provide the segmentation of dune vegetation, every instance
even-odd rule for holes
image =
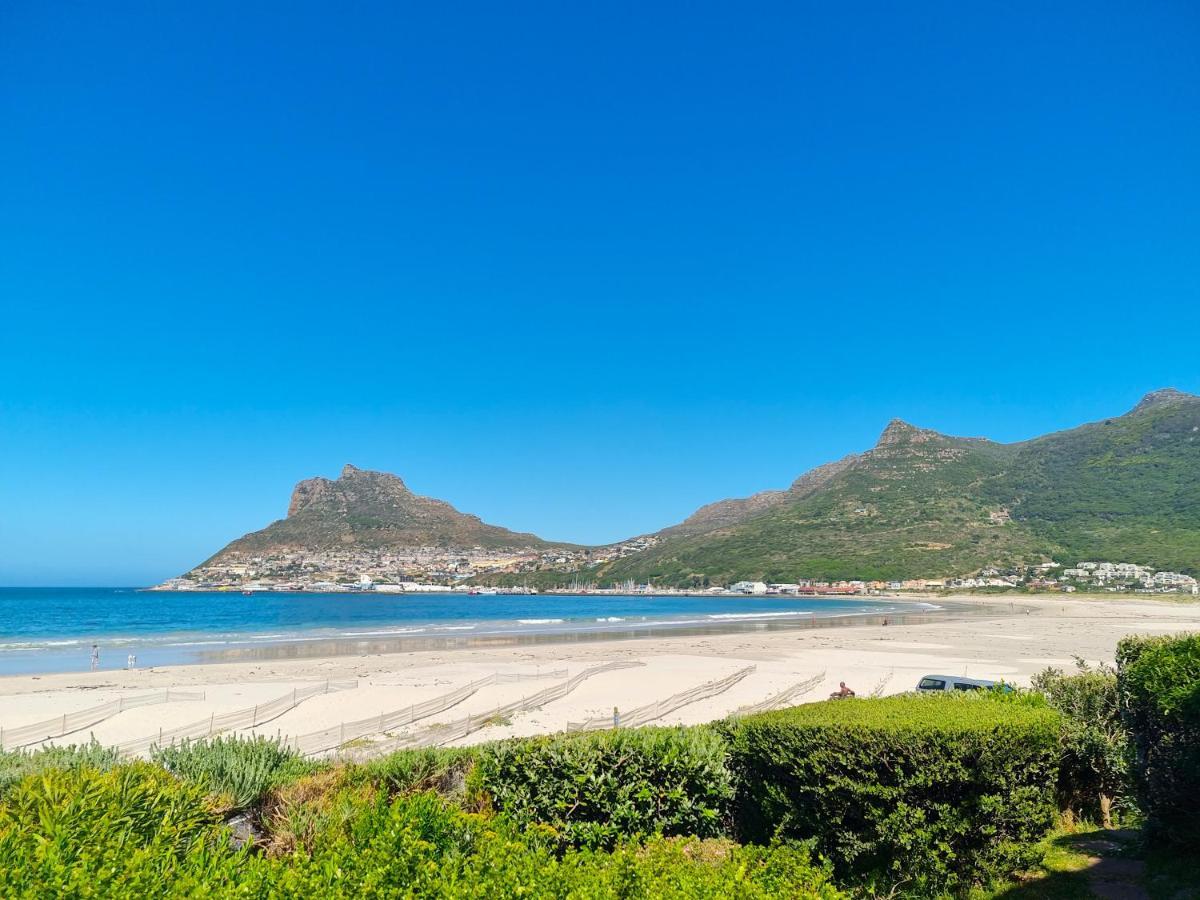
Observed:
[[[833,700],[691,727],[631,729],[502,741],[471,748],[406,751],[368,762],[306,760],[271,740],[215,739],[155,750],[150,761],[128,761],[97,745],[0,754],[0,895],[7,897],[796,897],[1086,897],[1088,858],[1065,843],[1094,823],[1145,826],[1156,848],[1179,847],[1168,876],[1172,891],[1200,886],[1178,860],[1194,852],[1200,837],[1194,806],[1200,690],[1200,637],[1125,640],[1117,669],[1046,670],[1030,691]]]

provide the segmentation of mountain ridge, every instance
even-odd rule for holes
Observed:
[[[309,478],[295,484],[286,517],[230,543],[201,566],[263,553],[379,551],[418,547],[524,549],[541,558],[528,564],[552,579],[574,572],[582,579],[696,585],[744,579],[787,581],[806,579],[932,577],[973,572],[985,567],[1042,561],[1058,555],[1159,564],[1182,571],[1200,570],[1200,397],[1168,387],[1149,392],[1125,414],[1006,444],[979,437],[957,437],[892,418],[871,448],[807,470],[786,487],[704,504],[681,522],[626,542],[594,548],[555,542],[487,523],[443,501],[414,494],[398,476],[345,466],[337,479]]]
[[[801,495],[781,490],[707,505],[680,524],[656,533],[665,539],[646,553],[626,558],[594,573],[597,577],[697,584],[746,578],[786,581],[810,578],[932,577],[976,571],[987,566],[1048,559],[1055,554],[1144,559],[1188,571],[1200,566],[1200,397],[1169,388],[1150,392],[1126,414],[1018,442],[1000,443],[984,438],[950,436],[893,418],[872,448],[809,471],[792,484],[813,480],[815,488]],[[695,528],[695,519],[714,509],[724,513],[710,530]]]

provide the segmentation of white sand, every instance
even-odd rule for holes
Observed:
[[[315,696],[256,730],[265,734],[298,735],[397,710],[442,695],[493,672],[535,674],[565,668],[572,675],[602,662],[633,659],[645,665],[597,674],[560,700],[512,716],[510,723],[486,727],[462,741],[468,744],[508,736],[555,732],[592,716],[611,716],[614,705],[626,712],[754,665],[757,670],[724,693],[680,709],[660,719],[665,724],[708,722],[823,672],[824,681],[801,700],[823,699],[843,679],[860,694],[910,691],[922,675],[936,673],[1007,680],[1022,685],[1047,665],[1072,666],[1074,657],[1112,662],[1117,641],[1125,634],[1156,634],[1200,629],[1200,605],[1131,600],[976,600],[956,597],[1000,612],[912,625],[830,627],[821,629],[548,644],[529,647],[452,650],[173,667],[130,672],[114,671],[0,678],[0,725],[10,729],[113,700],[170,688],[205,692],[205,700],[179,701],[124,711],[56,742],[84,742],[92,733],[102,744],[125,742],[227,711],[263,704],[327,679],[357,681],[356,689]],[[459,704],[412,726],[416,729],[490,711],[565,680],[545,677],[485,687]]]

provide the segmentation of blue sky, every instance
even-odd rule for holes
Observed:
[[[1193,3],[396,4],[392,3],[53,4],[15,1],[0,6],[0,584],[138,584],[181,572],[237,536],[283,514],[293,482],[353,464],[400,473],[412,487],[506,526],[564,540],[604,542],[668,525],[711,499],[785,485],[806,468],[870,445],[892,415],[954,433],[1014,440],[1123,411],[1156,386],[1200,391],[1200,14]]]

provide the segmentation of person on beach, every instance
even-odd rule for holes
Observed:
[[[830,695],[831,699],[842,699],[856,697],[855,693],[852,689],[848,688],[844,681],[839,683],[839,690]]]
[[[100,656],[98,646],[97,644],[93,643],[91,650],[91,657],[90,659],[91,671],[97,671],[99,664]]]
[[[127,669],[132,670],[136,668],[136,656],[132,653],[127,656]]]

